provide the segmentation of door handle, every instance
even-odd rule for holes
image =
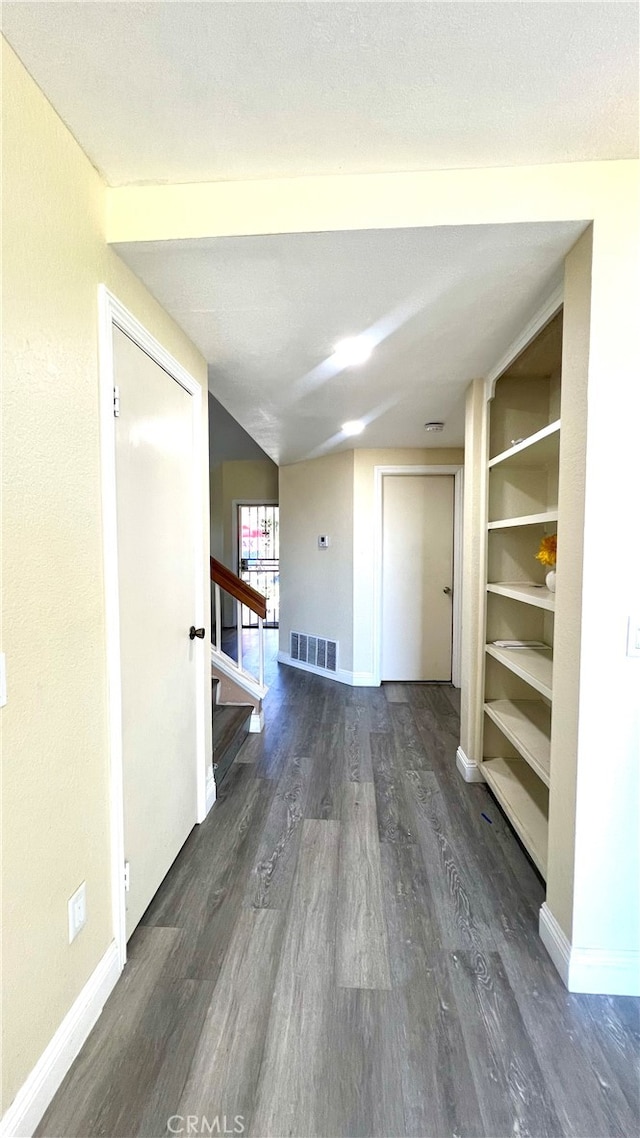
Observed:
[[[197,629],[192,625],[189,631],[189,636],[190,640],[194,640],[196,637],[200,639],[204,639],[205,633],[205,627]]]
[[[452,589],[449,587],[447,586],[443,588],[443,593],[447,594],[448,595],[452,593]]]

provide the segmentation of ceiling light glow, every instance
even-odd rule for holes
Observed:
[[[357,336],[344,339],[340,341],[335,345],[333,357],[336,364],[340,367],[356,366],[365,362],[370,357],[373,345],[365,336]]]
[[[348,421],[343,424],[341,429],[344,434],[348,436],[353,436],[361,434],[365,428],[365,423],[361,421],[356,420],[354,421]]]

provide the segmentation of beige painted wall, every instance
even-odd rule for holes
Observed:
[[[293,630],[334,637],[340,641],[340,669],[354,674],[360,683],[373,682],[374,666],[373,622],[374,600],[374,540],[376,529],[374,484],[374,468],[379,465],[462,465],[463,449],[389,448],[349,451],[280,468],[281,563],[281,619],[280,650],[289,653],[289,632]],[[317,550],[317,536],[326,532],[332,541],[328,550]]]
[[[8,1106],[112,940],[109,823],[105,613],[103,589],[98,406],[98,284],[103,281],[202,385],[206,433],[207,374],[203,358],[104,241],[104,186],[88,160],[3,40],[3,366],[4,386],[3,649],[7,654],[8,702],[3,711],[3,1105]],[[67,944],[67,900],[83,879],[87,882],[88,924],[74,943]],[[208,519],[208,473],[203,469],[205,508]]]
[[[107,235],[110,242],[162,240],[210,236],[398,228],[590,219],[604,216],[637,176],[638,160],[634,159],[498,168],[439,170],[404,173],[313,176],[228,182],[116,187],[107,191]]]
[[[353,633],[354,653],[353,670],[360,678],[372,677],[375,671],[373,614],[374,606],[374,539],[376,528],[374,489],[374,470],[376,466],[393,465],[461,465],[465,459],[462,448],[386,448],[355,450],[354,455],[354,545],[353,558],[354,570]]]
[[[354,451],[348,451],[280,468],[280,581],[281,595],[280,650],[288,655],[291,630],[336,639],[339,643],[339,668],[351,671],[353,656],[353,527]],[[330,548],[318,550],[317,536],[326,533],[330,538]]]

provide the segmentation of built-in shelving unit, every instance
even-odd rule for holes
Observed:
[[[484,704],[485,712],[499,728],[506,738],[510,740],[517,750],[548,787],[550,783],[550,752],[551,708],[540,700],[530,699],[528,700],[495,700]]]
[[[560,410],[562,315],[560,311],[496,381],[488,409],[489,436],[486,607],[486,657],[484,683],[484,721],[482,774],[541,874],[546,875],[549,789],[552,783],[551,726],[553,711],[553,640],[556,597],[545,585],[545,570],[535,558],[543,536],[556,532],[560,522],[558,510],[558,481],[561,429]]]
[[[535,525],[548,525],[558,520],[558,509],[535,514],[514,518],[509,518],[499,519],[488,523],[488,530],[512,528]]]
[[[532,648],[506,648],[488,644],[487,653],[549,700],[552,700],[552,661],[551,648],[544,649]]]
[[[504,759],[500,757],[486,760],[482,765],[485,778],[508,817],[542,876],[546,878],[548,814],[548,790],[523,759]]]
[[[525,468],[529,467],[536,468],[551,461],[557,461],[559,450],[559,436],[561,424],[559,419],[527,438],[521,439],[504,452],[489,460],[489,468],[505,464]]]
[[[512,582],[496,582],[487,584],[487,590],[496,594],[508,597],[550,611],[554,611],[555,605],[555,594],[550,592],[544,585],[533,585],[528,583]]]

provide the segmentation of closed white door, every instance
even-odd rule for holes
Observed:
[[[449,475],[386,475],[383,480],[382,632],[381,680],[412,681],[450,681],[452,650],[452,602],[454,477]]]
[[[196,644],[188,636],[195,614],[195,511],[193,501],[194,453],[191,395],[118,329],[114,327],[114,375],[120,394],[120,413],[115,422],[121,661],[124,822],[125,859],[129,862],[130,886],[127,896],[127,938],[131,935],[196,821]]]

